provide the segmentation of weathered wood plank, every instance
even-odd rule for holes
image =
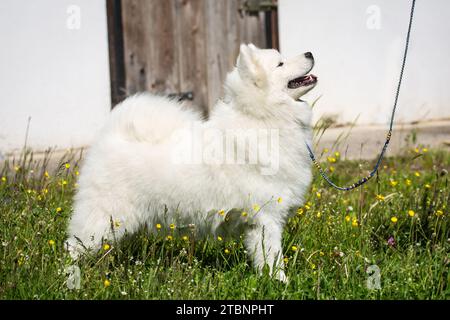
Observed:
[[[176,23],[177,49],[179,52],[179,59],[178,63],[179,67],[180,89],[182,92],[193,91],[194,95],[193,105],[200,108],[203,111],[207,112],[208,108],[207,66],[206,59],[206,44],[205,40],[206,34],[206,24],[204,6],[204,0],[177,0],[175,8],[176,10]]]
[[[176,50],[175,19],[175,9],[174,0],[166,0],[162,1],[152,0],[127,0],[122,2],[123,10],[123,14],[126,80],[127,94],[145,90],[158,93],[179,92],[178,50]]]

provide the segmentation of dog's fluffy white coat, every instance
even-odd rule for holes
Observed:
[[[76,257],[82,252],[83,248],[99,249],[104,239],[111,239],[112,229],[117,240],[126,233],[132,233],[145,224],[156,233],[155,225],[160,222],[164,230],[170,222],[180,226],[190,224],[194,226],[196,234],[217,236],[226,229],[227,223],[234,228],[242,222],[247,250],[256,268],[260,270],[267,263],[275,276],[281,280],[285,280],[282,258],[282,232],[291,207],[301,205],[311,179],[310,161],[304,144],[311,139],[310,121],[311,107],[297,99],[314,85],[292,89],[287,88],[288,81],[308,73],[313,65],[313,60],[301,55],[280,65],[281,57],[276,50],[262,50],[250,45],[242,45],[236,67],[226,78],[224,98],[213,107],[208,120],[173,100],[149,94],[139,94],[128,98],[112,111],[109,120],[89,150],[82,167],[73,211],[68,230],[69,238],[67,242],[71,254]],[[253,165],[231,164],[186,164],[174,163],[171,154],[175,146],[171,136],[178,130],[187,128],[193,125],[203,129],[276,129],[279,133],[279,168],[275,174],[265,176],[261,172],[261,164]],[[227,214],[218,214],[219,209],[226,212],[231,209],[248,211],[248,217],[227,215],[232,221],[226,221]],[[254,217],[252,207],[257,203],[262,209]]]

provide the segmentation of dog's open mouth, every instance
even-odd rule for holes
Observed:
[[[303,86],[306,86],[314,84],[317,82],[317,78],[315,75],[311,74],[310,74],[300,77],[299,77],[288,82],[288,88],[292,89],[296,89]]]

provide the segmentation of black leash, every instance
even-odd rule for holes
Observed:
[[[411,29],[413,18],[415,6],[415,0],[412,1],[409,24],[407,33],[405,46],[403,59],[395,99],[390,121],[389,131],[388,131],[384,145],[374,168],[369,175],[363,178],[349,186],[345,187],[341,187],[332,182],[326,173],[325,173],[316,159],[312,150],[310,146],[306,143],[309,154],[312,161],[319,171],[321,175],[328,183],[330,185],[336,189],[343,191],[348,191],[356,188],[362,185],[371,179],[376,173],[381,163],[382,159],[390,141],[392,133],[393,127],[394,118],[397,106],[402,81],[403,77],[409,45]]]

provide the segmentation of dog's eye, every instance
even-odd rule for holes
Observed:
[[[283,62],[280,62],[277,67],[281,67],[285,64]]]

